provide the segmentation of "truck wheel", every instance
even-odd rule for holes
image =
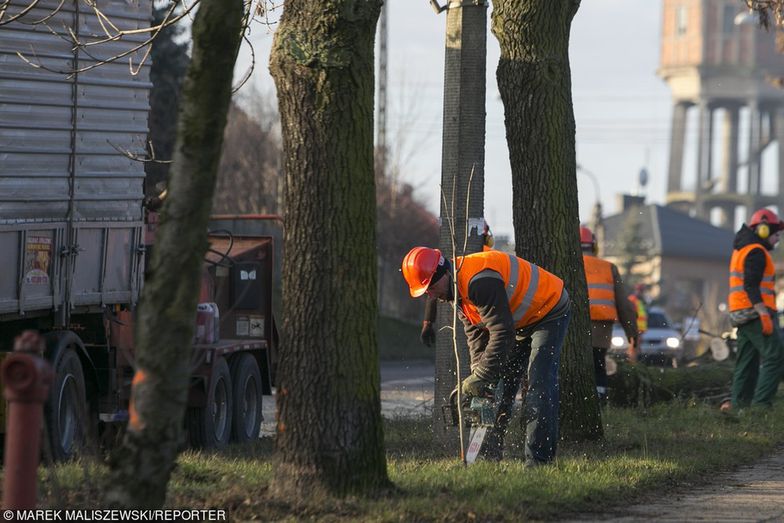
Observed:
[[[233,386],[234,409],[233,417],[232,440],[239,443],[245,443],[257,439],[259,435],[262,418],[262,388],[261,375],[255,358],[250,354],[245,353],[237,356],[232,362],[231,371]]]
[[[87,410],[85,381],[80,359],[72,348],[66,348],[60,354],[54,365],[54,379],[49,392],[49,397],[44,410],[52,458],[56,461],[61,461],[73,458],[85,445],[87,426]]]
[[[205,449],[219,449],[224,447],[228,444],[231,433],[233,408],[232,403],[232,382],[228,366],[224,358],[218,358],[213,367],[207,397],[206,406],[188,409],[188,426],[191,443],[193,446]]]

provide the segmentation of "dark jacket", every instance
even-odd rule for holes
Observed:
[[[568,294],[564,288],[561,298],[545,316],[537,322],[515,330],[514,321],[503,281],[495,278],[479,278],[470,283],[468,289],[468,299],[476,306],[481,318],[481,323],[476,325],[471,324],[459,308],[457,313],[464,325],[471,362],[471,371],[483,379],[495,383],[499,378],[509,352],[515,348],[517,337],[528,337],[537,329],[538,325],[548,320],[568,313],[570,305]]]
[[[467,296],[476,307],[482,319],[482,324],[472,325],[463,314],[461,309],[458,309],[458,315],[464,325],[471,362],[471,370],[483,379],[494,382],[499,378],[502,365],[515,342],[515,334],[514,323],[503,281],[495,278],[481,278],[470,282]],[[437,300],[428,296],[425,312],[425,321],[435,321]]]
[[[515,345],[516,333],[505,287],[502,280],[495,278],[480,278],[472,281],[468,288],[468,298],[476,307],[482,320],[480,324],[474,325],[469,322],[460,309],[458,309],[458,316],[464,325],[471,362],[471,370],[482,379],[493,382],[498,380],[508,353]],[[565,314],[569,307],[568,293],[564,290],[562,298],[544,318],[535,324],[526,326],[517,334],[524,336],[536,329],[536,325],[549,318]],[[435,321],[437,300],[428,296],[425,309],[425,321]]]
[[[757,248],[747,254],[744,263],[744,290],[747,294],[752,304],[762,303],[762,299],[760,288],[766,264],[766,258],[763,252]],[[751,228],[744,224],[736,234],[733,244],[733,249],[738,250],[748,245],[756,243],[759,244],[768,251],[772,250],[772,246],[766,241],[760,238]]]

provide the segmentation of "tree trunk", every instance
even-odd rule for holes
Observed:
[[[505,122],[512,172],[516,253],[563,278],[574,305],[569,331],[561,356],[561,435],[566,440],[595,439],[603,434],[594,383],[586,284],[579,242],[579,219],[576,176],[575,141],[575,125],[572,104],[568,47],[571,22],[579,6],[579,0],[495,0],[492,16],[492,31],[500,43],[501,55],[497,70],[497,79],[505,111]]]
[[[388,485],[380,408],[380,382],[376,337],[376,313],[375,192],[373,154],[374,36],[381,0],[286,0],[273,46],[270,69],[277,86],[284,147],[285,193],[285,263],[283,269],[284,320],[278,374],[278,409],[276,473],[271,492],[285,498],[375,490]]]
[[[129,425],[123,444],[112,461],[106,501],[109,506],[154,508],[163,506],[168,481],[183,438],[183,419],[188,395],[191,345],[202,261],[207,248],[206,233],[231,92],[232,73],[242,33],[244,10],[242,0],[202,0],[192,27],[193,43],[192,60],[185,80],[179,113],[178,132],[169,185],[169,196],[165,201],[155,247],[137,318],[136,349],[137,365],[131,400]]]

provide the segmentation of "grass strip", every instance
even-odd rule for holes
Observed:
[[[467,469],[432,443],[430,419],[388,421],[386,428],[389,474],[399,490],[379,498],[309,499],[286,502],[270,499],[266,490],[273,477],[271,440],[261,440],[256,444],[219,453],[189,451],[182,454],[170,485],[167,505],[182,508],[228,508],[233,520],[296,521],[307,519],[323,521],[516,521],[528,519],[553,519],[579,513],[602,511],[653,495],[665,495],[670,491],[713,479],[717,472],[753,461],[772,451],[784,441],[784,402],[780,401],[773,409],[747,411],[735,416],[722,415],[713,407],[702,403],[684,401],[657,405],[647,410],[609,408],[604,413],[606,439],[601,442],[561,445],[555,466],[526,469],[522,466],[521,425],[514,419],[507,441],[506,459],[500,463],[480,462]],[[83,461],[41,470],[41,505],[56,508],[95,508],[106,476],[105,466]]]

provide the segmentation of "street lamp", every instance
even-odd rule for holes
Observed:
[[[600,190],[598,180],[594,173],[577,164],[576,168],[578,172],[585,174],[589,178],[593,184],[596,198],[591,218],[589,223],[595,235],[598,247],[603,245],[604,237],[603,212],[600,200]]]
[[[590,171],[585,168],[579,164],[577,164],[576,168],[578,172],[582,172],[584,174],[592,181],[594,188],[597,205],[600,200],[600,191],[598,181],[595,175]]]

